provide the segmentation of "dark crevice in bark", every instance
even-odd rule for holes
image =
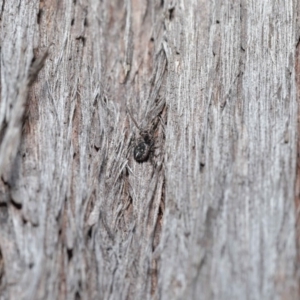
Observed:
[[[22,204],[17,202],[16,203],[14,199],[11,199],[11,203],[16,209],[21,210],[22,208]],[[23,220],[24,224],[26,221],[24,218]]]
[[[1,295],[2,285],[3,280],[2,280],[4,276],[4,261],[3,259],[1,247],[0,248],[0,293]],[[0,222],[1,224],[1,219]]]
[[[40,8],[37,15],[37,24],[39,25],[41,21],[41,18],[43,13],[43,9]]]
[[[0,22],[2,20],[2,16],[4,11],[5,3],[6,0],[3,0],[1,9],[0,18]]]

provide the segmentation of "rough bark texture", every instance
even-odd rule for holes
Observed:
[[[298,20],[299,0],[175,0],[112,0],[0,0],[1,44],[0,162],[0,299],[273,299],[299,299],[300,225],[300,153],[297,92],[300,88],[300,61]],[[133,157],[133,150],[144,134],[140,130],[148,130],[154,145],[147,161],[138,164]]]

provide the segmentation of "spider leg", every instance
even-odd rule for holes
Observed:
[[[128,113],[130,117],[135,125],[139,130],[139,131],[143,131],[142,130],[138,124],[137,123],[130,110],[127,105],[126,103],[126,110]]]
[[[128,152],[127,150],[126,158],[128,158],[130,154],[132,151],[132,150],[136,145],[136,141],[134,137],[132,138],[131,139],[129,143]]]

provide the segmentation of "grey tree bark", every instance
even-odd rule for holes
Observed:
[[[0,0],[1,44],[0,165],[0,299],[283,299],[299,299],[300,193],[298,98],[300,66],[299,37],[299,0],[176,0],[112,0],[15,0]],[[152,148],[148,158],[139,163],[133,157],[135,146],[144,141],[143,146]]]

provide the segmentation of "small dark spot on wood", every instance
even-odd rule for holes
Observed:
[[[205,163],[201,162],[200,161],[199,169],[200,167],[200,172],[203,172],[204,166],[205,168]]]
[[[125,173],[124,174],[127,178],[129,175],[129,173],[128,168],[125,168]]]
[[[162,8],[164,5],[164,0],[161,0],[161,3],[160,4]]]
[[[37,220],[33,220],[31,223],[34,228],[39,227],[39,221]]]
[[[152,36],[150,39],[151,42],[154,42],[154,38]]]
[[[159,216],[163,216],[163,211],[161,206],[159,206],[158,214]]]
[[[223,110],[225,107],[227,103],[226,99],[225,101],[224,101],[220,104],[220,108]]]
[[[31,262],[29,265],[29,268],[32,269],[34,265],[35,264]]]
[[[99,97],[99,93],[97,93],[94,99],[93,104],[94,107],[97,105]]]
[[[77,39],[75,40],[78,40],[82,42],[83,46],[85,46],[86,38],[83,36],[79,36],[75,38]]]
[[[80,300],[81,298],[80,293],[77,291],[75,294],[75,300]]]
[[[75,25],[74,24],[74,17],[71,21],[71,26]]]
[[[26,153],[23,153],[22,157],[25,158],[26,157]]]
[[[5,133],[7,128],[8,124],[5,119],[2,124],[2,126],[0,130],[0,144],[1,144]]]
[[[300,42],[300,38],[299,36],[296,46],[296,48],[299,46]]]
[[[41,9],[39,9],[39,11],[37,15],[37,24],[40,24],[40,21],[42,16],[43,10]]]
[[[73,0],[73,4],[76,5],[77,0]]]
[[[76,152],[74,152],[73,154],[73,158],[74,160],[76,156]]]
[[[173,20],[175,15],[175,7],[173,7],[169,9],[169,20]]]
[[[84,26],[87,27],[88,25],[87,16],[84,20]]]
[[[73,255],[73,249],[67,249],[68,262],[69,261],[72,259]]]
[[[241,45],[241,49],[244,53],[245,50]]]
[[[92,237],[92,235],[93,229],[94,228],[90,227],[87,233],[87,236],[90,240]]]
[[[101,147],[99,147],[95,145],[94,144],[94,149],[98,152],[100,148]]]
[[[216,20],[216,24],[219,24],[221,22],[218,20]]]

